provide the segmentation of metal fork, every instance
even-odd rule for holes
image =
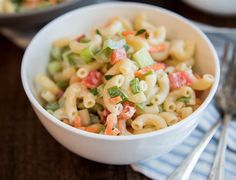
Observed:
[[[224,161],[226,145],[226,140],[229,123],[231,119],[233,114],[236,113],[236,102],[234,102],[234,98],[236,101],[236,92],[233,97],[228,94],[234,92],[236,89],[236,52],[235,54],[236,49],[236,45],[234,45],[234,52],[231,58],[228,58],[229,52],[229,43],[225,43],[224,53],[221,65],[221,76],[219,88],[217,92],[217,104],[219,108],[224,114],[224,128],[219,142],[219,146],[211,172],[209,176],[210,180],[222,180],[224,167]],[[186,180],[190,178],[191,173],[202,153],[220,125],[222,121],[218,121],[206,134],[201,141],[193,151],[169,177],[168,180]],[[230,76],[229,81],[227,80]]]
[[[222,61],[221,80],[221,82],[216,97],[217,104],[220,111],[222,111],[223,115],[224,115],[223,120],[223,124],[224,124],[222,132],[219,140],[218,147],[216,154],[211,171],[209,175],[209,180],[224,180],[224,169],[225,153],[227,145],[227,136],[229,128],[230,123],[234,114],[236,114],[236,41],[233,45],[233,52],[231,58],[228,58],[228,53],[230,52],[226,49],[229,49],[229,43],[226,44],[225,49],[224,57]]]

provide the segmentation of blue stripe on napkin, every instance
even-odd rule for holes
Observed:
[[[130,165],[135,171],[139,172],[152,179],[160,180],[164,180],[180,165],[183,160],[196,146],[200,142],[202,138],[205,134],[220,117],[218,112],[212,103],[206,111],[202,117],[202,119],[197,127],[185,141],[181,144],[177,146],[174,150],[155,159],[150,160],[137,164]],[[217,147],[218,139],[220,135],[221,128],[219,128],[214,137],[210,142],[207,147],[202,154],[198,162],[191,175],[190,180],[206,180],[211,169]],[[228,146],[226,154],[225,173],[225,179],[228,180],[236,179],[236,135],[235,131],[236,127],[236,122],[231,122],[228,141]]]

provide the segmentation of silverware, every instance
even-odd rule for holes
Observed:
[[[190,155],[185,158],[181,164],[168,178],[168,180],[185,180],[189,179],[190,176],[192,171],[195,166],[203,151],[212,138],[216,131],[219,127],[221,123],[219,120],[211,129],[203,138],[196,148],[193,151]]]
[[[221,66],[221,81],[216,97],[217,104],[220,111],[222,111],[224,116],[223,121],[224,124],[222,132],[219,140],[217,152],[215,157],[211,171],[209,175],[209,180],[223,180],[224,178],[224,169],[225,153],[227,145],[227,136],[231,119],[232,119],[232,117],[236,112],[236,78],[236,43],[233,44],[233,50],[232,55],[228,58],[230,53],[229,48],[231,43],[227,43],[225,47],[225,51]]]

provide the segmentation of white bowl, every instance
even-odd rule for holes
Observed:
[[[218,15],[222,15],[227,16],[236,15],[236,1],[234,0],[182,0],[185,2],[191,6],[192,6],[200,10],[205,11],[205,12],[214,14]]]
[[[113,2],[94,5],[75,10],[64,15],[56,19],[43,28],[34,38],[28,47],[24,55],[22,64],[21,73],[24,89],[37,115],[42,123],[51,135],[61,144],[71,151],[81,156],[94,161],[111,164],[125,164],[136,163],[147,159],[151,157],[160,155],[169,151],[184,140],[192,131],[197,125],[200,119],[200,115],[211,101],[216,91],[219,79],[219,62],[215,51],[212,45],[206,36],[197,28],[187,20],[180,16],[164,9],[149,5],[134,3]],[[95,134],[80,130],[63,123],[48,113],[39,103],[37,99],[37,94],[34,82],[35,76],[39,73],[45,72],[48,61],[50,47],[54,40],[61,37],[77,35],[84,32],[88,32],[90,28],[105,22],[109,18],[115,16],[122,16],[132,18],[140,12],[144,12],[154,23],[166,26],[168,32],[168,36],[170,37],[192,40],[196,42],[197,46],[196,55],[197,61],[196,68],[202,73],[209,73],[214,75],[216,79],[212,87],[206,95],[206,98],[202,105],[189,117],[173,126],[157,131],[145,134],[129,136],[118,136],[118,137]]]

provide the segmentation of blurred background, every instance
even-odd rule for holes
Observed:
[[[41,28],[50,21],[55,18],[64,13],[74,9],[93,4],[98,3],[108,2],[110,0],[0,0],[0,33],[12,41],[19,46],[25,48],[34,34]],[[207,0],[209,1],[201,0],[133,0],[129,0],[132,2],[139,2],[151,4],[166,8],[178,13],[193,21],[197,23],[205,23],[197,25],[210,25],[223,28],[222,31],[224,31],[227,27],[226,31],[230,31],[235,33],[235,31],[229,28],[236,28],[236,20],[235,22],[236,14],[236,0]],[[30,3],[39,1],[39,4],[33,5],[28,6],[26,2]],[[8,5],[10,1],[13,5]],[[52,2],[57,4],[49,4]],[[27,8],[23,7],[27,5]]]
[[[95,179],[147,179],[147,178],[131,169],[130,166],[115,166],[96,163],[77,156],[67,150],[56,142],[46,131],[37,119],[23,90],[20,77],[20,67],[23,54],[25,49],[32,38],[43,26],[56,17],[73,9],[96,3],[102,3],[109,0],[84,0],[46,1],[46,4],[32,4],[32,0],[0,0],[0,80],[1,84],[0,91],[0,112],[1,116],[0,123],[0,179],[4,180],[15,179]],[[208,35],[217,49],[221,49],[221,45],[228,41],[234,41],[236,38],[236,1],[234,0],[168,0],[141,0],[135,2],[140,2],[147,3],[166,8],[178,13],[184,16],[195,23]]]

